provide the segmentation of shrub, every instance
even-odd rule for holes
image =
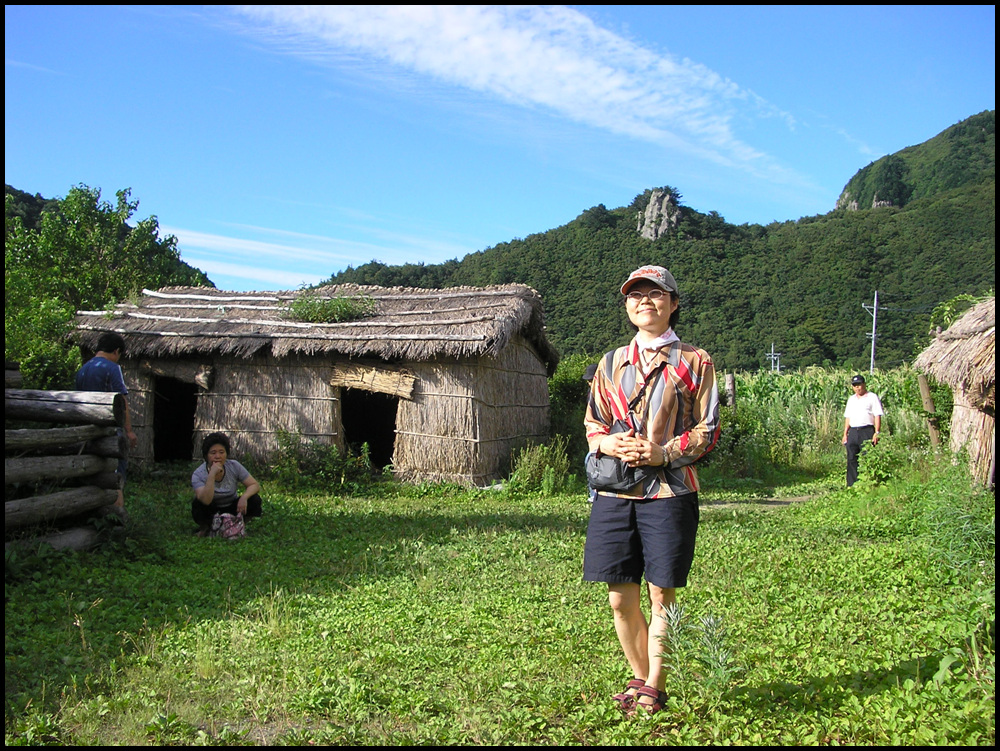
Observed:
[[[858,480],[862,487],[884,484],[894,477],[899,475],[901,471],[911,460],[911,453],[903,442],[892,435],[883,433],[876,445],[866,444],[859,458],[859,469]]]
[[[512,472],[508,486],[512,491],[539,492],[545,495],[554,495],[571,486],[575,480],[575,476],[569,473],[569,460],[566,449],[568,441],[563,435],[557,435],[547,444],[529,445],[515,452],[512,461]]]
[[[269,470],[279,481],[292,489],[312,485],[319,485],[328,490],[335,488],[357,490],[373,482],[373,472],[367,444],[362,445],[360,454],[355,455],[350,452],[341,452],[337,446],[304,439],[300,432],[279,430],[277,438],[279,446]]]
[[[371,297],[333,297],[323,296],[310,291],[303,291],[289,305],[288,316],[297,320],[312,323],[332,323],[350,321],[371,316],[375,311],[376,303]]]
[[[563,358],[559,363],[555,372],[548,382],[550,403],[551,435],[563,435],[567,452],[574,462],[579,461],[581,465],[588,449],[584,427],[584,420],[589,389],[589,383],[583,379],[584,372],[588,366],[598,361],[599,355],[574,354]]]

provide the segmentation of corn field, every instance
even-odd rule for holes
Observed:
[[[724,407],[722,436],[712,461],[719,473],[740,477],[768,477],[776,469],[825,465],[840,461],[844,420],[843,413],[848,397],[853,393],[850,385],[851,371],[832,368],[810,368],[802,372],[780,374],[767,372],[737,374],[734,403]],[[899,448],[915,448],[929,444],[928,415],[922,403],[916,370],[905,367],[864,374],[868,389],[879,396],[885,412],[882,429]],[[952,397],[949,388],[932,383],[931,392],[935,405],[935,415],[944,441],[952,406]]]

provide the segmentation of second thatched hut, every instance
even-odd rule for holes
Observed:
[[[119,304],[110,316],[105,311],[79,312],[76,335],[85,355],[93,350],[101,333],[112,330],[125,338],[127,350],[122,365],[130,391],[129,404],[139,444],[131,459],[138,462],[197,458],[202,437],[218,429],[231,435],[235,453],[264,461],[277,449],[281,432],[345,449],[367,443],[375,466],[391,465],[399,479],[485,484],[506,474],[512,449],[547,437],[549,422],[548,379],[559,358],[545,337],[542,301],[537,292],[523,285],[435,290],[338,285],[302,292],[235,293],[203,288],[146,289],[137,304]],[[313,323],[296,320],[289,305],[304,293],[316,299],[364,298],[373,309],[369,317],[340,323]]]
[[[973,473],[978,481],[995,487],[995,296],[974,305],[946,330],[937,334],[935,341],[920,354],[914,364],[940,381],[949,385],[954,392],[954,406],[951,423],[951,448],[955,451],[968,450]]]

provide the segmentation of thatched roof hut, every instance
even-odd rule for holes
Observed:
[[[377,466],[391,464],[398,477],[416,480],[444,480],[478,484],[500,478],[507,470],[512,448],[546,438],[549,424],[547,380],[559,358],[545,337],[542,301],[537,292],[523,285],[435,290],[337,285],[306,291],[238,293],[202,288],[147,289],[137,304],[119,304],[114,311],[79,311],[76,336],[83,350],[93,350],[101,333],[112,330],[125,337],[127,352],[121,363],[130,389],[129,403],[139,444],[132,458],[141,461],[198,457],[201,438],[219,429],[231,435],[235,454],[264,460],[276,450],[282,432],[343,448],[367,443]],[[374,312],[362,319],[336,323],[313,323],[295,319],[289,305],[302,294],[321,299],[358,298],[369,300]]]
[[[965,448],[969,451],[974,475],[985,484],[995,485],[995,298],[992,297],[979,303],[966,312],[945,331],[938,334],[934,342],[919,355],[914,364],[940,381],[950,385],[954,393],[955,401],[951,425],[951,447],[956,451]]]

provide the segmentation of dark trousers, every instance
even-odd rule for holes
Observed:
[[[199,526],[210,524],[216,514],[224,513],[237,514],[237,502],[235,501],[229,506],[205,505],[195,497],[192,502],[191,509],[192,517]],[[262,516],[262,501],[258,493],[247,498],[247,508],[244,519]]]
[[[854,428],[849,428],[846,446],[847,456],[847,486],[850,487],[855,483],[858,477],[859,457],[863,449],[865,444],[871,442],[874,436],[875,430],[874,425]]]

